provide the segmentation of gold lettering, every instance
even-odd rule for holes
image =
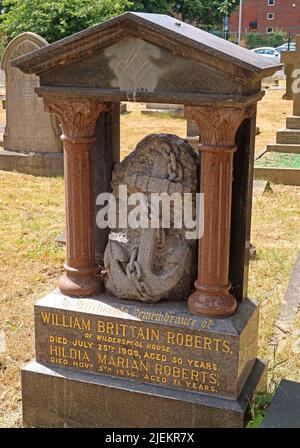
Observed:
[[[227,353],[231,351],[230,346],[230,342],[228,340],[224,340],[222,344],[222,351],[225,353]]]
[[[97,326],[97,330],[100,334],[101,333],[105,332],[105,325],[104,321],[99,321],[98,319]]]
[[[216,384],[217,382],[217,377],[215,373],[211,373],[210,376],[210,383],[212,384]]]
[[[208,337],[204,337],[203,342],[204,340],[204,347],[203,345],[204,350],[208,350],[211,351],[211,342],[212,342],[210,338]]]
[[[172,331],[168,331],[167,334],[167,344],[175,344],[175,333]]]
[[[50,321],[51,314],[49,313],[41,312],[42,319],[43,323],[49,325]]]
[[[214,339],[215,345],[215,351],[217,351],[218,353],[219,349],[219,343],[223,342],[222,341],[221,339],[216,338]]]

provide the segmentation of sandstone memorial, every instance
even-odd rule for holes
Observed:
[[[254,393],[266,384],[266,366],[257,356],[259,309],[247,292],[249,257],[252,187],[257,103],[263,96],[260,81],[276,72],[281,66],[268,61],[241,47],[168,16],[129,12],[11,61],[13,67],[25,73],[39,77],[40,85],[35,92],[43,99],[45,110],[59,118],[63,129],[65,176],[67,259],[57,289],[39,300],[35,306],[35,331],[36,359],[22,369],[23,420],[25,425],[37,427],[242,427],[247,409]],[[161,134],[159,129],[144,138],[130,155],[120,163],[119,105],[121,101],[183,105],[187,118],[195,123],[200,131],[199,155],[188,142],[172,134]],[[180,228],[172,213],[169,227],[164,227],[159,207],[157,211],[158,228],[131,228],[120,216],[122,212],[121,186],[130,194],[146,198],[143,205],[147,211],[149,194],[177,194],[177,199],[202,193],[204,212],[195,216],[203,231],[198,239],[187,239],[187,225]],[[118,219],[108,228],[98,226],[98,220],[105,206],[108,215],[115,206]],[[99,200],[99,195],[114,192],[116,203],[105,204]],[[195,214],[196,200],[191,208],[191,216]],[[132,210],[128,205],[128,220]]]
[[[300,98],[299,87],[300,59],[299,55],[300,49],[300,36],[296,36],[296,51],[288,51],[282,52],[282,59],[285,63],[286,72],[288,69],[287,78],[287,94],[286,99],[293,99],[293,115],[286,117],[286,127],[279,129],[276,134],[276,143],[267,145],[267,151],[272,151],[282,153],[291,153],[300,154]],[[293,92],[292,86],[296,87],[297,91]]]
[[[63,151],[60,139],[60,133],[59,123],[56,117],[51,116],[44,111],[42,99],[37,96],[34,89],[39,86],[39,78],[33,74],[25,74],[11,65],[11,60],[49,45],[43,38],[34,33],[25,32],[13,39],[6,47],[1,60],[1,68],[5,73],[6,97],[6,124],[3,139],[4,150],[0,152],[0,169],[12,171],[14,170],[35,175],[63,175]]]
[[[294,79],[293,73],[295,69],[299,69],[300,67],[299,53],[300,49],[300,35],[295,36],[296,46],[296,51],[282,51],[280,55],[280,59],[283,64],[284,62],[284,70],[286,77],[286,92],[282,99],[293,100],[293,91],[292,86]]]

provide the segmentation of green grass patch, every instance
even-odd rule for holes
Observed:
[[[266,414],[268,408],[271,402],[273,395],[272,393],[264,392],[265,393],[260,393],[255,396],[250,406],[250,413],[249,418],[245,425],[246,428],[259,428],[263,421]]]
[[[277,168],[283,168],[300,169],[300,154],[287,153],[268,152],[263,156],[255,162],[255,167]]]

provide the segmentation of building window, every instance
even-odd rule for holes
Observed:
[[[252,21],[250,22],[249,23],[249,28],[253,30],[253,29],[257,29],[257,22]]]
[[[267,19],[270,20],[274,20],[274,13],[268,13],[267,15]]]
[[[266,30],[267,33],[272,33],[273,32],[273,28],[272,27],[268,27]]]
[[[275,6],[275,0],[268,0],[268,6]]]

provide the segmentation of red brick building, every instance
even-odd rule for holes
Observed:
[[[248,31],[255,32],[266,33],[278,30],[282,30],[293,35],[300,34],[300,0],[243,0],[242,19],[241,33],[250,32]],[[238,32],[239,14],[239,7],[237,7],[236,11],[231,15],[229,25],[229,32]]]

